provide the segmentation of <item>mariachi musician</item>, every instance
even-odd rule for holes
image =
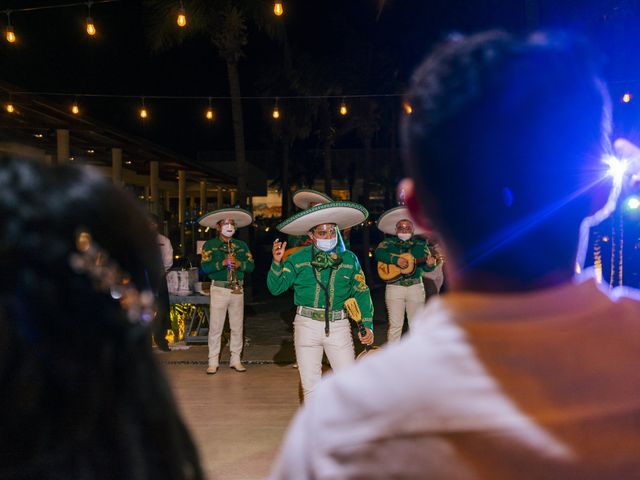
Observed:
[[[221,337],[227,313],[229,314],[230,336],[230,367],[239,372],[245,372],[246,368],[241,361],[241,355],[244,343],[243,336],[244,301],[243,286],[244,274],[255,270],[253,257],[246,243],[233,237],[237,229],[251,225],[253,217],[248,211],[238,208],[226,208],[206,213],[198,220],[201,225],[216,229],[217,236],[203,244],[201,269],[211,278],[210,303],[210,326],[208,336],[208,344],[209,348],[207,374],[214,375],[218,369],[221,344]]]
[[[425,301],[425,292],[422,276],[424,272],[432,271],[435,267],[436,259],[432,256],[427,241],[416,236],[424,233],[415,227],[414,223],[410,219],[408,208],[400,206],[389,210],[382,214],[377,223],[378,229],[390,236],[380,243],[375,252],[375,257],[378,262],[378,273],[382,280],[386,281],[385,299],[388,313],[388,343],[400,339],[406,312],[410,327],[413,315]]]

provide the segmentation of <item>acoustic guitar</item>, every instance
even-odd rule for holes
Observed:
[[[428,259],[434,257],[416,258],[408,252],[407,253],[397,254],[391,254],[394,256],[406,259],[408,263],[407,267],[402,268],[394,264],[389,264],[379,261],[377,265],[377,272],[381,279],[385,281],[392,281],[397,279],[403,275],[412,275],[415,271],[418,265],[421,264],[426,263]]]

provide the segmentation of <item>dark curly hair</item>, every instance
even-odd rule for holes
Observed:
[[[178,413],[168,386],[153,357],[147,325],[131,322],[118,302],[107,293],[95,289],[87,275],[75,273],[70,267],[70,255],[75,249],[75,237],[79,227],[88,230],[95,241],[127,273],[136,287],[156,289],[154,283],[161,277],[154,233],[150,231],[147,217],[127,193],[113,186],[97,172],[77,167],[47,167],[24,159],[0,157],[0,391],[0,479],[148,479],[153,478],[182,479],[202,477],[196,450]]]
[[[589,199],[581,198],[537,221],[529,221],[556,203],[602,178],[603,169],[596,168],[607,129],[608,96],[598,74],[598,64],[582,39],[560,32],[518,36],[499,31],[489,31],[466,37],[457,35],[439,45],[416,70],[408,94],[413,113],[405,119],[402,131],[407,170],[415,182],[422,206],[450,246],[458,247],[462,264],[471,264],[501,241],[508,239],[481,267],[499,274],[513,274],[517,268],[525,278],[541,274],[559,265],[572,265],[579,222],[589,212]],[[530,247],[525,256],[523,247]]]

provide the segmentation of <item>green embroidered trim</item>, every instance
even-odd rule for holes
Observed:
[[[275,229],[280,230],[296,220],[310,214],[327,209],[339,207],[346,207],[355,209],[361,212],[364,216],[364,220],[368,219],[369,212],[363,206],[353,202],[341,201],[334,202],[330,202],[316,205],[315,206],[299,212],[277,225]]]
[[[330,285],[329,287],[330,293],[329,297],[330,301],[330,307],[328,308],[332,309],[335,302],[334,303],[335,293],[335,280],[336,278],[335,271],[331,271],[330,274]]]
[[[272,268],[271,266],[270,271],[277,276],[280,276],[282,274],[282,270],[278,271],[274,270],[273,266]]]
[[[308,262],[304,262],[297,264],[295,264],[295,268],[297,269],[301,267],[307,266],[311,266],[311,265],[310,261],[306,261]]]
[[[320,291],[320,287],[316,282],[316,287],[314,301],[314,305],[313,303],[314,308],[319,308],[319,301]]]

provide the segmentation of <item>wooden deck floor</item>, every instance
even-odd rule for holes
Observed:
[[[216,375],[210,376],[205,374],[206,365],[163,365],[170,382],[177,402],[199,448],[201,462],[208,479],[233,480],[258,479],[267,475],[287,427],[299,405],[299,372],[289,366],[267,365],[248,365],[246,373],[238,373],[223,364]]]

